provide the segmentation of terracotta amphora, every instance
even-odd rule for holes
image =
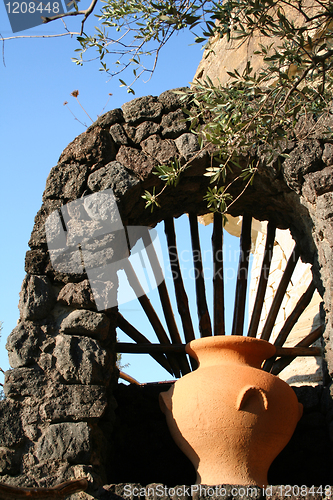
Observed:
[[[160,406],[166,417],[168,426],[174,440],[179,447],[192,462],[197,471],[197,483],[210,485],[227,484],[266,486],[268,470],[272,462],[289,441],[302,414],[302,405],[298,403],[296,395],[289,385],[277,377],[259,369],[264,360],[275,354],[275,347],[267,341],[241,336],[217,336],[198,339],[187,344],[186,351],[200,363],[198,369],[182,377],[166,392],[160,393]]]

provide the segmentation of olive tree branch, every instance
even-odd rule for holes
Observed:
[[[26,38],[24,39],[39,38],[54,38],[71,35],[70,36],[81,34],[78,32],[66,32],[68,33],[64,33],[49,35],[22,35],[6,37],[2,37],[0,34],[0,40],[3,42],[8,40],[17,39],[21,39]]]
[[[302,15],[305,19],[307,23],[310,23],[314,21],[323,17],[327,18],[327,17],[331,19],[332,15],[326,5],[324,4],[319,0],[315,0],[315,2],[320,5],[318,6],[316,10],[320,9],[321,8],[326,10],[326,12],[320,12],[317,14],[310,16],[308,15],[302,7],[298,1],[296,5],[291,2],[288,0],[279,0],[288,7],[290,7],[294,9]]]
[[[91,14],[94,10],[96,6],[98,0],[92,0],[91,4],[90,5],[87,9],[83,10],[75,10],[70,12],[54,15],[56,16],[48,17],[44,17],[42,16],[43,23],[46,24],[55,20],[67,17],[74,16],[83,15],[84,17],[81,24],[81,30],[79,34],[82,35],[83,33],[84,25],[86,20]]]
[[[257,167],[256,166],[250,178],[241,192],[242,193],[239,193],[237,197],[231,201],[231,203],[226,207],[226,211],[223,213],[227,213],[229,208],[242,196],[252,181],[256,171],[257,171]],[[242,176],[238,176],[234,181],[239,180],[241,177]],[[231,182],[229,186],[232,184]]]
[[[274,114],[275,118],[279,110],[281,110],[288,100],[291,95],[297,88],[300,84],[306,77],[309,72],[316,67],[317,63],[323,65],[327,59],[333,55],[333,50],[328,50],[326,53],[319,56],[312,56],[312,64],[305,69],[300,77],[289,90],[286,95],[283,101]],[[324,75],[323,76],[323,85],[325,81],[325,70],[323,70]],[[322,86],[322,93],[324,89]]]

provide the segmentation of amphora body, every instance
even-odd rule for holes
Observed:
[[[216,336],[198,339],[188,343],[185,350],[199,362],[199,368],[181,378],[166,392],[160,394],[160,405],[165,414],[172,437],[176,443],[192,462],[197,471],[197,483],[212,485],[225,484],[254,484],[262,487],[267,485],[267,473],[272,462],[289,441],[302,414],[302,409],[293,390],[284,381],[273,375],[260,370],[263,361],[275,354],[275,347],[268,342],[253,338],[238,336]]]

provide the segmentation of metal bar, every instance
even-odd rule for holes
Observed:
[[[164,220],[165,229],[165,233],[167,240],[168,249],[171,272],[173,280],[178,312],[180,316],[182,324],[185,341],[187,343],[195,339],[195,335],[189,308],[187,295],[185,289],[181,272],[176,242],[175,228],[173,218],[168,218]],[[197,368],[197,363],[194,359],[190,357],[190,361],[192,369]]]
[[[117,322],[117,326],[127,335],[138,344],[148,344],[151,342],[143,335],[131,324],[123,317],[121,313],[118,313]],[[172,375],[174,375],[172,369],[166,357],[162,354],[156,354],[151,356],[164,368]]]
[[[0,492],[1,498],[16,499],[24,499],[28,498],[41,500],[58,499],[64,499],[73,494],[78,492],[85,491],[89,484],[86,478],[76,479],[67,481],[51,488],[27,488],[10,486],[2,483],[0,483]]]
[[[297,303],[294,309],[287,319],[279,334],[273,345],[282,347],[287,338],[290,332],[298,320],[299,318],[311,301],[311,300],[316,289],[313,279],[310,284]]]
[[[170,345],[154,344],[149,342],[140,344],[121,342],[117,342],[116,347],[116,352],[127,353],[163,353],[174,352],[181,353],[185,352],[186,344],[168,344]],[[318,347],[308,347],[296,346],[294,347],[277,347],[276,352],[276,356],[280,357],[285,356],[317,356],[322,354],[322,348]]]
[[[147,343],[143,344],[129,343],[117,342],[116,347],[116,351],[122,353],[138,353],[155,355],[159,354],[168,353],[185,353],[186,344],[171,344],[167,345]]]
[[[173,312],[170,299],[163,274],[159,261],[154,248],[148,228],[147,228],[142,237],[151,266],[156,281],[159,295],[164,315],[171,339],[173,343],[178,344],[182,343]],[[179,364],[183,375],[191,371],[186,355],[178,356]]]
[[[297,303],[294,309],[285,322],[281,330],[274,343],[275,346],[280,347],[284,344],[288,337],[290,332],[297,322],[299,318],[309,304],[313,296],[316,287],[312,279],[310,284]],[[264,370],[269,372],[276,358],[276,356],[266,361],[264,365]]]
[[[243,219],[241,236],[240,241],[240,254],[237,279],[236,288],[234,311],[232,330],[232,335],[243,335],[245,308],[247,288],[248,270],[249,260],[251,245],[251,226],[252,218],[249,214],[244,214]]]
[[[279,285],[274,297],[272,304],[261,335],[261,339],[269,341],[271,333],[273,329],[275,321],[284,297],[286,291],[293,272],[295,268],[298,261],[300,255],[300,251],[298,245],[295,245],[290,257]]]
[[[177,303],[178,311],[180,315],[183,327],[185,339],[187,343],[195,339],[194,331],[191,317],[188,304],[188,300],[183,281],[180,267],[176,242],[175,232],[173,218],[165,219],[165,232],[167,239],[169,254],[170,265],[175,289],[175,294]]]
[[[198,315],[199,321],[199,329],[201,337],[211,336],[212,334],[211,322],[207,304],[203,270],[198,227],[197,215],[192,212],[189,216],[191,236],[194,269],[195,275],[195,279]]]
[[[318,340],[322,336],[324,329],[324,325],[321,325],[309,334],[301,341],[295,346],[296,348],[301,347],[308,347]],[[294,360],[296,356],[287,356],[289,357],[278,358],[273,365],[270,371],[272,374],[277,375],[287,366]]]
[[[155,332],[160,343],[165,344],[170,344],[170,341],[156,313],[144,291],[141,285],[129,260],[128,259],[124,261],[123,268],[126,274],[129,283],[136,295],[152,326]],[[180,377],[180,370],[178,360],[174,356],[170,356],[168,360],[176,378]]]
[[[215,211],[214,216],[214,221],[212,238],[213,256],[213,302],[214,312],[213,310],[214,318],[214,335],[225,335],[225,321],[224,298],[224,289],[223,266],[223,218],[221,214]]]
[[[135,385],[141,386],[140,382],[139,382],[135,379],[129,375],[121,371],[119,371],[119,378],[128,382]]]
[[[261,272],[256,296],[254,306],[251,317],[251,321],[249,326],[248,335],[250,337],[256,337],[258,331],[258,327],[261,315],[269,276],[269,272],[273,253],[274,239],[275,241],[276,226],[270,221],[267,226],[267,232],[265,248],[264,255],[262,263]]]

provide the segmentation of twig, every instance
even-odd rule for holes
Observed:
[[[68,102],[66,101],[65,100],[64,104],[73,116],[75,120],[79,122],[82,125],[87,128],[87,124],[84,124],[86,123],[80,121],[71,110],[68,105]]]
[[[2,53],[3,63],[6,68],[5,60],[4,49],[4,40],[0,32],[0,38],[2,41]]]
[[[79,92],[80,91],[76,90],[71,93],[71,95],[75,98],[76,98],[77,101],[81,108],[86,114],[93,124],[93,122],[94,122],[85,109],[81,104],[78,98]]]
[[[103,108],[100,113],[100,114],[97,115],[97,117],[101,116],[103,113],[110,99],[113,94],[111,93],[108,94],[109,96]]]
[[[52,21],[63,18],[73,16],[83,15],[84,17],[81,24],[81,28],[80,35],[82,35],[84,27],[84,24],[86,20],[90,15],[93,11],[96,5],[98,0],[92,0],[91,4],[90,5],[87,9],[81,11],[77,10],[65,13],[58,14],[54,16],[50,17],[42,17],[43,23],[46,24]]]
[[[68,33],[64,33],[52,35],[25,35],[6,37],[2,37],[0,38],[2,42],[13,39],[17,39],[26,38],[24,39],[31,38],[33,39],[38,38],[53,38],[65,36],[71,35],[70,36],[81,34],[78,32],[66,32]]]
[[[246,190],[249,185],[251,182],[254,176],[256,171],[257,171],[257,168],[255,168],[253,173],[244,188],[238,196],[228,205],[226,210],[225,213],[227,213],[228,209],[239,199]],[[233,182],[240,178],[240,176],[238,176]],[[232,184],[231,182],[230,184]]]

